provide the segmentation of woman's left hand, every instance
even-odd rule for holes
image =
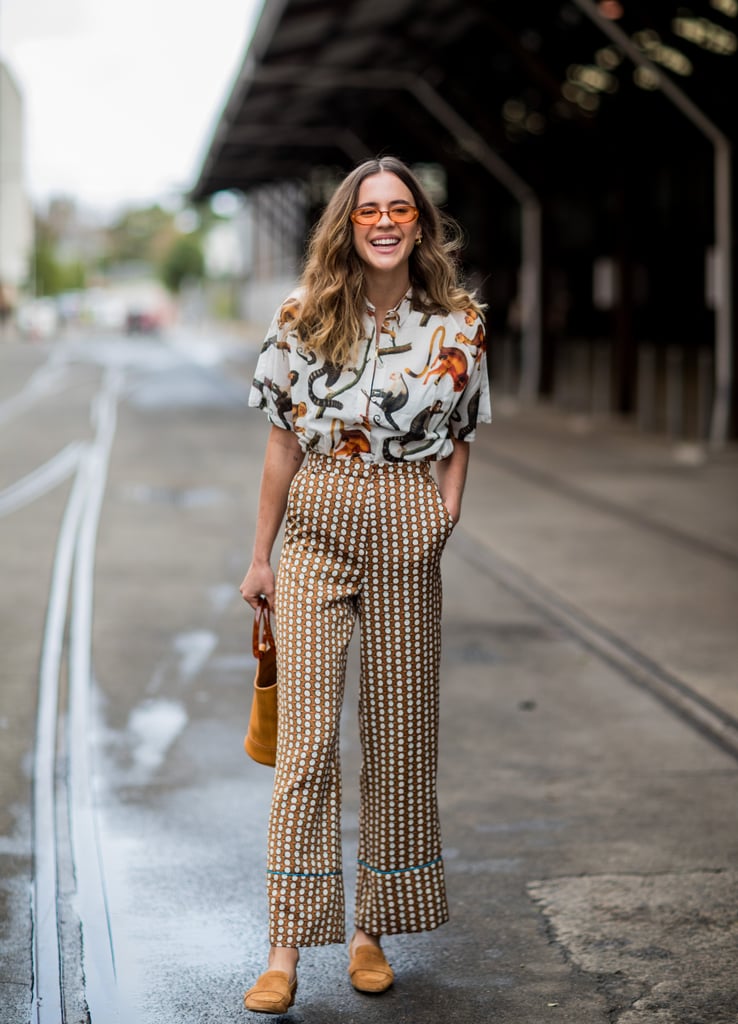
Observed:
[[[449,502],[444,499],[444,503],[448,513],[455,526],[460,518],[460,503],[453,503]]]
[[[451,456],[435,463],[435,470],[440,494],[448,512],[455,524],[459,521],[469,456],[469,445],[465,442],[454,439],[454,446]]]

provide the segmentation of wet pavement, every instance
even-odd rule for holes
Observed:
[[[601,1024],[734,1024],[738,1018],[738,745],[735,614],[738,585],[738,450],[710,453],[640,436],[627,427],[501,403],[475,445],[463,517],[444,555],[445,616],[440,792],[452,920],[436,933],[390,938],[384,943],[398,980],[384,997],[360,996],[349,987],[343,947],[304,950],[298,999],[287,1019],[310,1024],[469,1022]],[[0,714],[0,893],[0,1023],[164,1024],[258,1020],[241,1008],[242,992],[263,967],[265,950],[264,843],[272,771],[248,760],[242,747],[251,679],[250,618],[236,590],[249,555],[266,424],[245,406],[246,384],[256,349],[253,339],[193,330],[162,339],[73,338],[45,347],[10,345],[0,348],[0,540],[6,584],[2,595],[3,667]],[[352,651],[342,737],[346,884],[351,907],[357,814],[356,650]]]

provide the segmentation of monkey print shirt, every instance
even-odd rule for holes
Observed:
[[[365,335],[350,366],[339,368],[302,349],[291,326],[299,296],[288,299],[276,313],[259,356],[248,404],[265,410],[272,424],[297,433],[302,449],[339,457],[359,457],[365,461],[389,462],[448,457],[453,449],[452,438],[473,441],[477,422],[490,422],[490,405],[483,322],[474,310],[443,315],[428,314],[412,309],[410,291],[387,316],[377,339],[374,307],[367,303]]]

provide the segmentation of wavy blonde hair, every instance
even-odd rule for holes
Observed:
[[[414,248],[409,261],[413,308],[426,313],[445,313],[473,308],[481,314],[483,307],[459,281],[457,259],[463,236],[456,222],[436,208],[412,171],[397,158],[386,156],[362,163],[346,176],[326,206],[310,237],[305,266],[301,280],[302,298],[294,325],[303,349],[314,352],[333,365],[343,366],[348,363],[362,334],[366,305],[363,264],[355,249],[350,214],[355,207],[360,186],[365,179],[382,172],[394,173],[408,188],[419,212],[418,225],[422,233],[422,244]]]

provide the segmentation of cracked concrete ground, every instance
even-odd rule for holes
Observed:
[[[590,646],[552,609],[495,575],[491,554],[586,614],[727,711],[735,709],[738,453],[733,449],[689,467],[676,464],[667,443],[603,424],[573,434],[564,416],[533,409],[484,428],[474,449],[463,518],[444,555],[445,610],[439,792],[452,920],[436,933],[387,939],[386,948],[397,974],[396,986],[380,1000],[360,996],[348,986],[345,947],[304,950],[294,1024],[541,1024],[736,1024],[737,1006],[738,761]],[[247,1021],[241,997],[265,957],[264,843],[272,772],[247,760],[242,747],[251,680],[250,620],[236,591],[250,547],[265,428],[240,401],[254,347],[200,364],[179,340],[176,361],[166,341],[63,347],[47,393],[3,428],[0,493],[67,444],[90,439],[90,412],[108,359],[126,373],[96,552],[91,726],[96,810],[117,964],[117,990],[92,1012],[93,1024],[186,1024]],[[69,485],[62,485],[3,518],[0,552],[13,583],[0,593],[3,651],[0,721],[0,894],[0,1022],[24,1024],[32,1018],[31,899],[35,847],[30,820],[38,674],[49,579]],[[82,967],[105,932],[105,919],[80,939],[73,864],[65,827],[66,720],[62,677],[57,769],[59,901],[67,1021],[86,1022],[89,998]],[[350,919],[357,823],[356,652],[353,648],[343,726],[345,875]],[[47,350],[0,348],[0,408],[51,355]]]
[[[553,939],[562,946],[571,962],[597,980],[617,1007],[631,1007],[617,1016],[618,1024],[684,1024],[735,1024],[738,1007],[738,975],[734,970],[738,948],[738,872],[725,870],[639,875],[603,875],[530,882],[528,892],[544,913]]]

